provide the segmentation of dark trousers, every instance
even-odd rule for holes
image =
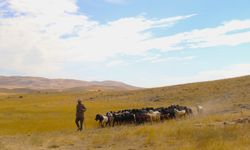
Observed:
[[[82,130],[82,126],[83,124],[84,118],[80,118],[76,117],[75,122],[78,128],[78,130],[82,131],[80,130]]]

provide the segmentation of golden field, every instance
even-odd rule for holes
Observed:
[[[124,149],[128,150],[139,149],[246,149],[250,149],[250,123],[244,123],[230,124],[232,120],[249,117],[250,115],[250,76],[245,77],[215,81],[182,85],[167,87],[129,91],[79,91],[47,92],[15,93],[16,94],[6,92],[0,94],[0,149],[102,149]],[[113,128],[108,127],[103,129],[99,128],[97,123],[94,119],[97,113],[104,113],[111,110],[116,110],[128,108],[140,108],[150,106],[154,107],[171,105],[169,104],[178,104],[192,107],[195,113],[193,117],[182,119],[166,121],[162,123],[149,123],[142,125],[129,125],[117,126]],[[74,122],[75,116],[75,105],[78,98],[82,99],[87,109],[85,116],[85,129],[81,132],[77,132]],[[197,116],[194,106],[198,104],[204,106],[204,114]]]

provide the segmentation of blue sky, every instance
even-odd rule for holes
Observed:
[[[220,79],[250,74],[250,8],[250,1],[216,0],[205,1],[195,0],[160,0],[154,1],[134,0],[22,0],[0,0],[0,75],[41,76],[51,78],[72,78],[84,80],[115,80],[142,87],[153,87]]]

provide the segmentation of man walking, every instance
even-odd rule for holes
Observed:
[[[82,130],[82,126],[84,121],[84,113],[86,110],[85,106],[82,104],[81,100],[78,100],[78,104],[76,106],[76,117],[75,122],[78,128],[77,130],[80,131]]]

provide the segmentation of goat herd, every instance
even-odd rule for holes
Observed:
[[[193,113],[192,109],[185,106],[173,105],[169,105],[171,106],[156,108],[150,107],[139,109],[129,109],[121,110],[116,112],[112,111],[106,113],[106,115],[97,114],[95,118],[96,121],[98,121],[101,127],[110,126],[120,125],[125,124],[142,124],[148,122],[157,122],[172,119],[179,118],[187,116],[191,116]]]

